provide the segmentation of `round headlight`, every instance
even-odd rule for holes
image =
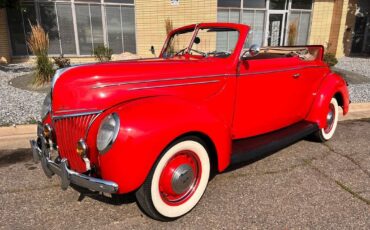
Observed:
[[[118,116],[116,113],[112,113],[105,118],[103,120],[98,131],[97,140],[97,148],[101,155],[105,153],[109,150],[116,139],[118,134],[120,125],[120,121]]]
[[[51,109],[51,93],[50,93],[45,97],[41,110],[41,119],[44,119],[45,117]]]

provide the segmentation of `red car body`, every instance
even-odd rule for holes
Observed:
[[[349,98],[346,83],[341,77],[334,73],[330,69],[322,60],[323,50],[322,46],[308,46],[308,49],[318,49],[317,58],[311,61],[303,60],[296,56],[270,59],[241,59],[244,42],[247,38],[249,27],[245,25],[226,23],[204,23],[176,29],[170,35],[185,29],[207,27],[233,28],[239,32],[239,38],[233,54],[226,58],[202,57],[189,54],[171,58],[163,57],[164,48],[158,58],[144,59],[84,65],[70,68],[63,72],[53,83],[51,111],[43,120],[43,124],[50,124],[55,132],[55,142],[60,150],[61,157],[68,159],[70,169],[80,173],[86,172],[85,162],[74,153],[78,139],[85,138],[88,149],[88,158],[92,167],[96,169],[95,176],[118,184],[118,193],[128,193],[136,190],[141,186],[161,153],[170,143],[182,136],[190,134],[199,136],[212,146],[211,164],[217,168],[218,172],[222,172],[230,165],[233,141],[253,137],[272,132],[302,121],[314,122],[320,128],[325,128],[327,124],[326,116],[331,98],[336,98],[345,115],[349,110]],[[113,112],[120,116],[120,129],[116,140],[107,153],[99,154],[96,145],[97,134],[102,120]],[[77,121],[76,116],[86,117]]]

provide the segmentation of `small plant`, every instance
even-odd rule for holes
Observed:
[[[70,60],[69,58],[65,58],[63,54],[62,54],[58,57],[53,57],[54,62],[58,67],[59,68],[63,68],[70,67]]]
[[[106,62],[111,60],[112,54],[112,49],[111,49],[105,46],[101,45],[98,46],[98,47],[94,49],[93,53],[96,59],[100,62]]]
[[[292,24],[291,22],[289,26],[288,37],[288,46],[294,46],[296,44],[297,30],[297,24],[296,22],[292,22]]]
[[[171,19],[167,18],[166,20],[165,18],[165,24],[166,34],[169,35],[169,34],[173,29],[173,23]]]
[[[53,63],[49,59],[48,55],[49,41],[48,34],[44,30],[39,23],[33,26],[30,22],[31,32],[27,40],[27,44],[29,48],[32,52],[37,57],[36,66],[36,71],[33,83],[36,85],[42,85],[48,83],[51,79],[55,72],[53,67]]]
[[[335,66],[338,62],[338,61],[334,54],[332,53],[327,52],[327,53],[324,54],[324,62],[330,66]]]

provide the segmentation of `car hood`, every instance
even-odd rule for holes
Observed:
[[[220,66],[221,60],[214,58],[198,59],[169,59],[155,58],[153,59],[144,59],[92,64],[71,67],[63,71],[57,79],[53,79],[52,92],[52,108],[54,115],[60,115],[72,113],[79,113],[104,110],[122,102],[143,97],[173,94],[177,94],[173,86],[189,85],[196,83],[215,83],[214,78],[221,78],[227,71],[224,64]],[[206,94],[211,94],[220,89],[221,84],[213,84],[218,86]]]

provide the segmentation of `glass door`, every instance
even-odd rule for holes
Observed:
[[[354,33],[352,40],[352,44],[351,51],[353,53],[359,53],[363,51],[364,43],[366,42],[365,39],[366,27],[367,21],[367,17],[358,17],[357,15],[356,19]]]
[[[284,39],[285,23],[285,16],[286,16],[285,12],[277,13],[279,12],[269,13],[269,24],[268,37],[267,42],[268,40],[268,46],[282,46],[283,44]]]

